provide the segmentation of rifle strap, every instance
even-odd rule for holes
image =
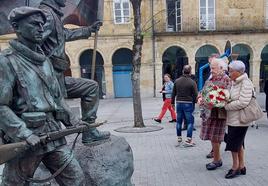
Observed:
[[[47,178],[43,179],[37,179],[33,178],[25,177],[22,173],[20,166],[18,168],[17,172],[18,174],[21,178],[22,179],[28,182],[33,183],[46,183],[52,180],[62,173],[64,170],[70,163],[73,159],[74,158],[73,151],[74,151],[77,140],[80,134],[81,133],[78,133],[72,145],[71,151],[70,153],[70,157],[66,161],[63,166],[58,169],[57,171]]]

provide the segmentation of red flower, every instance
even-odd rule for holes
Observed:
[[[213,89],[216,90],[219,88],[217,86],[213,86]]]
[[[220,98],[222,97],[217,97],[215,98],[219,101],[224,101],[226,99]]]
[[[214,95],[209,95],[209,98],[212,99],[214,98]]]
[[[219,95],[221,95],[225,96],[225,94],[222,90],[221,92],[220,90]]]
[[[225,89],[225,87],[224,86],[220,86],[221,89]]]

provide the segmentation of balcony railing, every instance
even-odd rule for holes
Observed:
[[[168,27],[165,21],[158,21],[156,25],[155,26],[155,33],[159,34],[163,33],[168,34],[172,34],[172,33],[176,34],[195,33],[207,33],[207,32],[211,33],[216,32],[214,33],[223,32],[268,32],[268,21],[263,17],[248,20],[234,17],[235,18],[226,18],[216,19],[215,22],[213,20],[208,22],[210,24],[208,25],[204,24],[204,21],[201,21],[197,18],[189,18],[187,19],[183,18],[182,21],[181,26],[181,30],[175,31],[174,30],[176,29],[169,29],[174,25],[170,25]]]

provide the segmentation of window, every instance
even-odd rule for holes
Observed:
[[[200,30],[205,30],[203,31],[210,30],[215,30],[215,0],[200,0],[200,21],[199,19],[200,26]]]
[[[114,22],[117,24],[126,24],[130,22],[130,4],[129,0],[114,0]]]
[[[266,16],[265,20],[266,18],[265,22],[266,26],[265,24],[266,28],[268,28],[268,0],[266,0],[266,7],[265,5],[266,10],[266,14],[265,18]]]
[[[181,6],[181,0],[166,0],[167,10],[167,29],[165,29],[169,32],[181,31],[182,30],[182,26],[181,21],[182,23]]]

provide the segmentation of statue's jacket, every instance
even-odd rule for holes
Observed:
[[[67,60],[65,52],[65,43],[69,41],[73,41],[79,39],[86,39],[91,36],[91,29],[88,27],[86,27],[71,29],[64,28],[63,22],[61,20],[64,14],[59,10],[54,7],[53,4],[47,3],[44,1],[40,4],[39,8],[42,9],[46,16],[47,20],[44,26],[44,31],[43,38],[44,36],[44,41],[42,45],[42,49],[49,58],[53,66],[56,71],[56,75],[60,84],[63,95],[67,98],[67,93],[65,87],[64,72],[70,68],[70,61]]]
[[[55,120],[54,113],[61,108],[60,104],[62,97],[59,85],[52,66],[48,58],[44,54],[40,47],[40,52],[35,52],[16,40],[12,40],[10,43],[10,48],[3,51],[0,56],[0,118],[1,116],[0,129],[5,135],[5,139],[10,142],[18,142],[24,140],[34,133],[34,134],[38,135],[61,130],[61,126],[60,122]],[[59,146],[66,144],[65,137],[59,140],[51,142],[39,149],[36,153],[41,154],[55,150]],[[39,126],[41,122],[37,122],[38,126],[31,125],[26,121],[24,119],[23,115],[31,114],[31,113],[42,116],[45,116],[46,118],[42,126]]]

